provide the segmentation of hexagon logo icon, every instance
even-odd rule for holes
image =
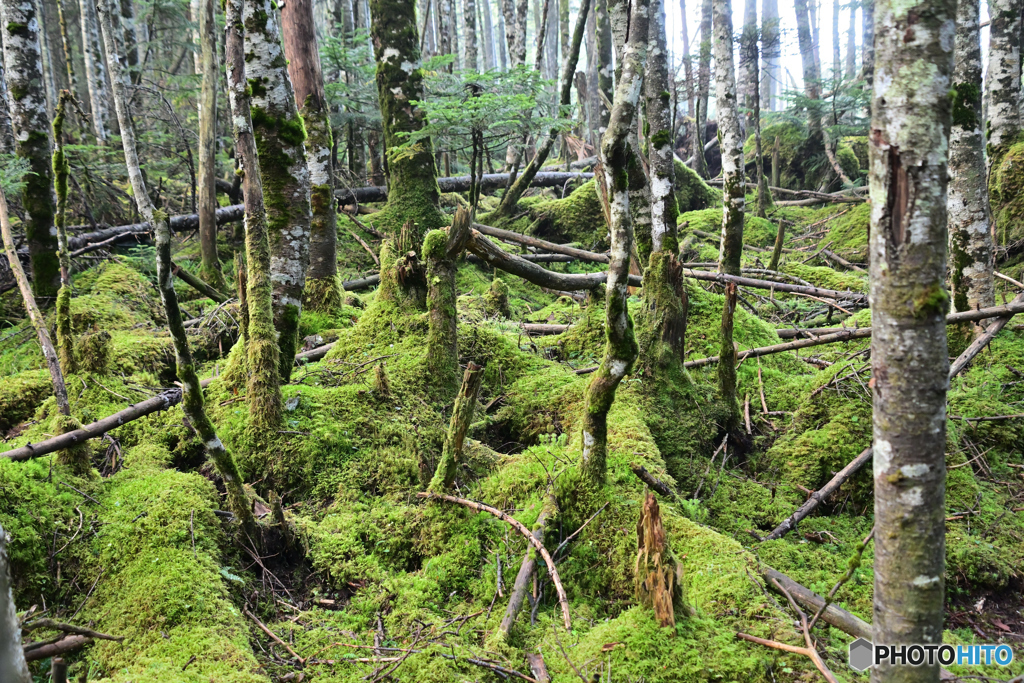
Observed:
[[[863,638],[859,638],[849,644],[849,666],[853,669],[859,672],[865,671],[873,665],[873,644],[869,641]]]

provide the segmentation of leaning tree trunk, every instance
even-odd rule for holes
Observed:
[[[1017,141],[1021,131],[1021,121],[1019,107],[1021,91],[1020,36],[1021,19],[1019,3],[1012,0],[991,0],[989,4],[990,22],[990,32],[987,75],[985,79],[987,150],[990,198],[997,217],[1001,218],[1000,206],[1017,198],[1000,196],[997,170],[1010,147]],[[1005,233],[1008,227],[996,219],[996,234]]]
[[[949,145],[949,165],[950,181],[947,199],[951,287],[954,310],[959,311],[994,306],[993,247],[990,229],[982,121],[981,87],[982,83],[982,65],[979,22],[979,0],[959,0],[956,19],[955,64],[952,83],[954,91],[952,123]]]
[[[296,106],[294,93],[282,52],[275,4],[270,0],[254,0],[243,5],[243,18],[245,33],[246,76],[252,90],[250,103],[254,134],[259,155],[270,241],[274,307],[274,324],[278,334],[281,381],[287,382],[293,366],[308,262],[311,222],[310,195],[310,178],[303,145],[306,139],[306,131]]]
[[[945,315],[950,301],[944,285],[946,262],[946,148],[950,130],[950,94],[954,42],[948,34],[956,18],[956,0],[919,0],[918,4],[891,0],[876,0],[876,73],[887,88],[874,90],[869,144],[872,215],[869,243],[872,340],[875,553],[873,641],[877,643],[938,645],[942,642],[944,609],[946,393],[949,384]],[[871,681],[906,683],[939,680],[939,664],[916,666],[877,665],[871,671]]]
[[[30,257],[34,294],[39,297],[55,297],[59,287],[59,265],[57,255],[57,240],[53,229],[54,207],[52,184],[50,120],[42,87],[42,63],[38,22],[33,3],[4,0],[0,4],[0,22],[2,26],[3,54],[7,100],[15,142],[15,153],[28,162],[29,169],[22,194],[22,206],[25,216],[24,229]]]
[[[107,63],[111,76],[114,105],[119,121],[126,166],[137,208],[154,230],[157,254],[157,284],[164,307],[176,359],[177,376],[181,384],[183,411],[214,463],[225,484],[230,509],[246,533],[253,534],[255,523],[242,484],[242,479],[235,460],[218,437],[214,426],[205,409],[204,400],[173,284],[173,274],[171,270],[171,233],[168,215],[154,206],[142,174],[131,116],[128,110],[127,82],[122,65],[123,56],[117,53],[118,42],[114,38],[113,18],[120,14],[113,9],[113,0],[100,0],[97,8],[101,16],[101,27],[105,39]]]
[[[109,134],[109,122],[110,116],[108,95],[106,89],[106,71],[103,58],[95,4],[92,0],[79,0],[81,29],[86,79],[89,97],[92,124],[97,143],[102,144],[107,141]]]
[[[198,207],[201,266],[200,274],[203,280],[219,291],[227,289],[222,271],[217,248],[217,232],[216,210],[218,206],[216,191],[217,173],[216,168],[217,108],[218,72],[214,0],[199,0],[199,31],[201,50],[201,90],[199,106],[198,181]]]
[[[601,157],[611,209],[610,233],[611,253],[607,281],[606,306],[606,347],[603,359],[588,387],[585,400],[582,434],[581,472],[589,483],[596,486],[604,484],[607,454],[607,417],[620,382],[631,369],[638,352],[638,348],[627,304],[630,257],[633,247],[633,232],[629,206],[628,167],[635,162],[633,148],[628,139],[638,108],[647,49],[649,16],[647,0],[635,0],[631,12],[629,38],[623,51],[621,75],[616,87],[609,127],[602,140]]]
[[[762,108],[768,111],[774,110],[774,102],[779,74],[779,66],[778,61],[781,53],[780,42],[778,0],[763,0],[761,28],[761,43],[764,62],[761,80],[761,86],[760,99]]]
[[[819,74],[808,8],[808,0],[793,0],[796,14],[798,38],[802,67],[805,96],[807,100],[807,115],[808,135],[801,152],[805,161],[815,157],[824,150],[820,96]]]
[[[423,70],[417,66],[420,62],[419,45],[412,4],[398,0],[372,0],[370,6],[372,21],[372,36],[377,64],[376,77],[381,111],[384,142],[386,149],[389,191],[387,205],[374,216],[377,228],[395,237],[404,232],[408,238],[397,246],[397,255],[418,250],[428,230],[442,227],[447,221],[439,209],[439,196],[431,140],[424,139],[410,149],[397,153],[397,148],[406,142],[404,135],[422,129],[426,117],[422,109],[410,103],[424,99]],[[382,278],[393,277],[391,262],[382,266]],[[412,226],[410,230],[402,230],[407,224]]]
[[[248,379],[247,398],[252,426],[257,434],[271,433],[278,428],[281,417],[282,398],[280,389],[279,350],[273,322],[273,284],[271,278],[271,258],[269,233],[264,205],[261,171],[251,117],[250,97],[251,90],[246,81],[242,24],[243,0],[229,0],[226,4],[226,28],[225,55],[229,103],[236,151],[241,173],[245,209],[247,282],[246,299],[248,322],[246,327]]]
[[[701,41],[699,51],[697,86],[696,134],[694,138],[693,157],[693,170],[704,179],[709,175],[703,149],[705,141],[711,75],[712,35],[712,0],[703,0],[701,7],[701,21],[700,25]]]
[[[13,595],[13,587],[7,548],[9,538],[3,528],[0,526],[0,679],[6,683],[31,683],[32,679],[24,655],[22,643],[21,630]]]
[[[324,311],[336,310],[341,304],[342,296],[337,273],[337,228],[336,203],[333,196],[334,176],[331,158],[332,140],[329,105],[326,98],[315,29],[312,0],[288,0],[281,12],[285,54],[297,104],[306,127],[305,151],[311,189],[312,218],[311,223],[309,265],[305,287],[306,302],[313,310]]]
[[[743,151],[743,140],[739,123],[733,56],[731,0],[713,0],[713,11],[716,102],[722,162],[723,188],[723,218],[720,245],[719,272],[739,276],[743,241],[745,194]]]
[[[608,127],[611,111],[611,102],[614,96],[613,47],[613,41],[608,6],[608,0],[595,0],[596,37],[597,51],[597,74],[598,118],[599,122],[598,129],[599,135],[603,137]]]

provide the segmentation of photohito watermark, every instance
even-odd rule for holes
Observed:
[[[920,666],[939,664],[943,666],[956,665],[991,665],[1008,666],[1014,659],[1013,651],[1010,646],[1002,644],[994,645],[965,645],[935,644],[921,645],[917,644],[905,645],[876,645],[862,637],[849,644],[849,666],[856,671],[864,671],[873,666],[880,664]]]

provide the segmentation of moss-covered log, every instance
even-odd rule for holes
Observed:
[[[53,229],[54,206],[51,158],[50,121],[43,84],[43,69],[39,33],[42,27],[33,2],[2,2],[0,6],[0,19],[3,49],[4,73],[16,154],[27,161],[29,167],[22,193],[22,207],[25,214],[24,228],[30,256],[33,292],[38,297],[55,297],[60,286],[60,271],[57,253],[57,238]]]
[[[255,0],[244,4],[242,16],[245,32],[245,76],[250,92],[251,119],[260,163],[269,238],[274,321],[278,339],[281,379],[286,382],[290,376],[297,345],[297,335],[309,258],[311,220],[310,199],[310,177],[304,149],[307,133],[298,111],[282,48],[275,4],[272,0]]]
[[[539,556],[535,548],[529,547],[524,556],[514,582],[508,605],[498,628],[499,637],[506,639],[510,636],[512,627],[526,600],[537,565],[537,561]],[[543,506],[532,529],[532,537],[539,542],[543,542],[544,531],[549,521],[557,515],[558,510],[555,498],[549,492],[544,498]]]

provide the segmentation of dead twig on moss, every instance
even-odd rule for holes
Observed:
[[[243,613],[250,619],[265,633],[273,640],[282,646],[298,661],[300,665],[304,665],[306,660],[298,655],[292,648],[266,626],[243,605]]]
[[[44,629],[60,631],[66,633],[77,635],[85,636],[89,638],[112,641],[120,643],[124,641],[124,637],[115,636],[95,631],[91,629],[61,622],[45,618],[38,618],[30,621],[22,625],[22,631],[26,633],[36,629]]]

